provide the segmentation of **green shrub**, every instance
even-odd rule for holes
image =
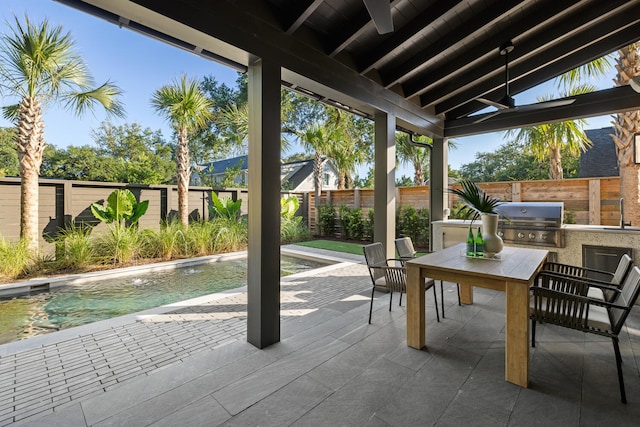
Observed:
[[[430,219],[429,210],[425,208],[417,209],[411,206],[400,206],[396,212],[396,237],[410,237],[415,245],[421,247],[429,247],[429,231]]]
[[[358,208],[350,208],[346,206],[341,206],[339,209],[340,219],[343,237],[354,240],[362,240],[364,235],[365,223],[362,217],[362,209]]]
[[[215,192],[211,192],[211,202],[209,205],[210,216],[213,218],[217,218],[238,219],[241,213],[241,208],[242,198],[235,201],[229,198],[224,198],[220,199]]]
[[[320,220],[319,227],[320,235],[333,237],[335,233],[335,229],[336,213],[334,207],[331,205],[321,205],[319,208],[319,214]]]
[[[298,217],[288,218],[285,217],[281,218],[281,243],[292,243],[302,241],[309,240],[311,236],[309,231],[306,225],[301,222],[302,217]]]
[[[575,212],[569,210],[565,210],[564,212],[564,216],[563,221],[565,224],[575,224],[576,222],[576,217]]]
[[[107,207],[100,203],[92,203],[90,207],[91,211],[95,218],[103,222],[108,223],[115,222],[118,227],[125,221],[131,224],[135,224],[139,219],[147,211],[149,200],[138,203],[133,193],[127,189],[116,189],[107,197]]]
[[[368,241],[373,242],[374,234],[374,210],[370,209],[367,214],[367,218],[364,224],[364,238]]]

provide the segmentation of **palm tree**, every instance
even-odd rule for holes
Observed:
[[[640,109],[616,114],[612,123],[615,133],[612,137],[615,142],[620,175],[620,194],[630,202],[626,204],[626,220],[631,220],[636,226],[640,221],[640,166],[633,161],[633,145],[634,135],[640,133]],[[634,77],[640,75],[640,41],[619,50],[616,66],[617,73],[614,81],[617,87],[629,84],[629,80]]]
[[[18,98],[20,103],[2,108],[4,117],[13,121],[17,128],[17,141],[21,180],[21,204],[20,233],[32,251],[37,252],[39,232],[38,221],[38,179],[45,145],[43,111],[49,104],[60,103],[78,116],[88,111],[93,111],[96,104],[101,104],[108,113],[119,116],[124,116],[123,106],[116,98],[122,93],[118,87],[107,81],[97,88],[85,63],[75,50],[74,42],[69,33],[64,33],[61,26],[53,27],[45,20],[39,24],[34,24],[26,17],[23,25],[15,16],[15,26],[0,37],[0,92],[5,96]]]
[[[160,88],[154,93],[151,103],[156,112],[165,116],[175,129],[178,140],[175,157],[176,161],[176,175],[178,191],[178,207],[180,220],[184,228],[188,227],[189,212],[188,207],[188,190],[190,178],[189,134],[206,126],[213,116],[213,102],[209,100],[201,90],[198,82],[194,79],[188,79],[184,74],[181,79]]]
[[[306,149],[314,152],[313,176],[314,184],[314,201],[316,213],[316,224],[319,224],[320,195],[322,188],[323,166],[323,158],[338,135],[335,126],[325,123],[319,123],[315,122],[297,135],[302,146]]]
[[[430,153],[428,149],[412,144],[407,133],[401,133],[396,135],[396,153],[398,160],[401,164],[410,164],[414,169],[414,177],[413,184],[416,186],[425,186],[425,172],[428,171],[430,158]],[[426,144],[431,144],[431,139],[425,136],[418,136],[417,141]]]
[[[582,151],[586,151],[592,144],[583,131],[587,121],[579,118],[579,120],[550,123],[510,130],[506,132],[505,138],[514,137],[512,142],[523,143],[534,154],[539,161],[549,158],[549,178],[555,180],[563,179],[562,154],[564,150],[577,155]],[[593,86],[583,85],[571,90],[566,96],[573,96],[594,91]],[[537,97],[538,102],[549,101],[551,97]]]

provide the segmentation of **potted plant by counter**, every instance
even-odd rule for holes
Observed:
[[[461,188],[456,188],[450,189],[451,193],[456,195],[464,205],[460,212],[465,220],[471,217],[472,223],[479,217],[482,219],[482,230],[485,256],[492,256],[500,252],[504,246],[502,240],[497,234],[498,219],[499,217],[496,208],[503,203],[500,199],[490,196],[469,179],[463,179],[459,181]]]

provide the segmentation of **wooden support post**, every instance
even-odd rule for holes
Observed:
[[[247,341],[260,349],[280,341],[280,174],[273,171],[280,171],[280,95],[281,73],[279,64],[263,59],[257,59],[250,64],[248,73],[249,133],[249,194],[251,199],[249,204],[248,275],[247,331]]]
[[[395,189],[395,116],[383,113],[375,115],[375,165],[374,188],[374,241],[383,243],[388,258],[393,258],[395,254],[394,240],[395,236],[395,212],[396,208]]]

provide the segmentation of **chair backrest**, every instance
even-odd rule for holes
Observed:
[[[400,258],[411,258],[415,257],[416,253],[410,237],[401,238],[395,239],[395,245],[397,253]]]
[[[628,254],[623,254],[611,280],[611,284],[621,287],[623,285],[628,273],[629,273],[633,264],[632,258]],[[607,301],[611,301],[615,296],[615,292],[613,291],[604,290],[603,292]]]
[[[365,258],[371,277],[374,282],[379,278],[384,276],[384,270],[382,269],[370,268],[373,266],[386,266],[386,254],[383,246],[381,242],[376,242],[371,244],[363,246],[363,250]]]
[[[631,269],[622,286],[621,290],[613,301],[614,304],[624,307],[625,308],[612,308],[609,310],[611,323],[613,332],[617,334],[619,333],[631,309],[636,302],[640,293],[640,268],[636,266]]]

